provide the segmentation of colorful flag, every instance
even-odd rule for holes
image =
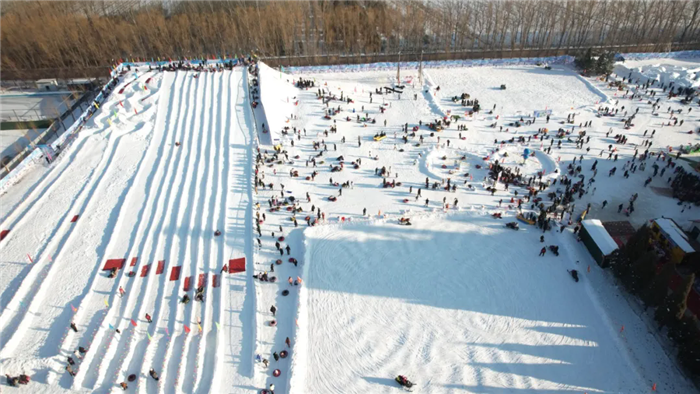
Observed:
[[[218,330],[220,330],[220,326],[218,322],[215,322],[215,324]]]
[[[152,338],[150,334],[150,333],[147,332],[147,335],[149,340],[149,342]]]
[[[132,318],[131,320],[131,324],[136,327],[137,325],[137,324]]]
[[[104,299],[104,304],[105,302],[106,307],[109,307],[109,304],[107,299]]]
[[[202,332],[202,328],[200,324],[198,322],[198,326],[200,333]]]
[[[71,303],[71,308],[75,314],[77,312],[77,308],[75,308]]]
[[[170,334],[168,329],[166,326],[165,331],[168,336],[170,336]]]
[[[184,325],[184,329],[186,333],[189,333],[190,332],[190,328],[186,325]]]
[[[114,330],[114,327],[110,324],[108,324],[110,330]]]

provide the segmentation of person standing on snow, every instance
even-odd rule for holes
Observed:
[[[152,323],[152,321],[151,316],[147,313],[146,312],[145,317],[148,322],[148,323]]]
[[[273,316],[275,316],[277,309],[273,304],[270,309],[270,313],[271,312]]]
[[[291,342],[289,337],[286,337],[286,338],[285,342],[289,349],[290,347],[291,349]]]
[[[287,245],[285,249],[286,249],[287,253],[287,255],[291,255],[290,254],[291,249],[289,245]]]
[[[539,256],[544,256],[546,253],[546,247],[543,247],[540,252]]]

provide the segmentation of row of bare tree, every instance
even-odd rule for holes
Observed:
[[[119,58],[152,58],[217,56],[256,53],[262,57],[315,58],[328,55],[412,53],[456,53],[537,49],[577,50],[587,47],[628,47],[634,50],[692,49],[700,47],[700,0],[504,0],[364,1],[190,1],[165,0],[152,2],[107,0],[103,1],[40,2],[2,1],[1,30],[1,64],[3,72],[19,76],[22,71],[99,68],[104,71]]]

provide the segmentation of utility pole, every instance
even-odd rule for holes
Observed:
[[[423,82],[423,77],[422,64],[423,50],[421,50],[421,54],[419,64],[419,84],[421,87],[422,90]]]
[[[399,50],[398,55],[397,72],[397,85],[400,85],[400,57],[401,53]]]

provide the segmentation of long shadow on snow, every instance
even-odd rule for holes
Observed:
[[[365,241],[357,241],[351,234],[342,239],[326,238],[322,240],[312,239],[314,261],[306,281],[308,289],[399,299],[410,303],[454,310],[462,310],[531,321],[524,327],[536,331],[596,342],[609,340],[601,331],[601,326],[589,326],[598,319],[593,308],[571,309],[588,300],[582,287],[573,283],[561,262],[567,256],[537,258],[540,246],[535,237],[525,231],[493,235],[494,231],[506,232],[502,222],[483,217],[447,217],[445,221],[477,223],[483,230],[455,233],[437,230],[426,232],[415,228],[388,224],[380,226],[345,225],[343,231],[356,231],[368,237]],[[500,349],[556,359],[566,356],[568,363],[528,364],[489,363],[469,364],[475,367],[582,387],[590,387],[592,382],[581,374],[580,362],[608,356],[610,349],[602,349],[598,346],[533,346],[504,344],[495,346]],[[454,261],[417,261],[415,257],[425,255],[424,250],[453,250]],[[533,248],[526,250],[509,250],[509,245],[502,242],[516,237],[527,237]],[[403,275],[396,272],[397,266],[384,261],[386,256],[401,264],[401,270],[413,274]],[[464,286],[465,297],[454,297],[453,286]],[[607,390],[606,382],[594,383],[599,390]],[[403,241],[400,247],[390,247],[393,241]],[[353,280],[336,280],[348,276],[348,272],[352,272]],[[551,323],[574,327],[549,327]],[[371,255],[357,250],[379,251]],[[442,295],[441,289],[449,289]]]

